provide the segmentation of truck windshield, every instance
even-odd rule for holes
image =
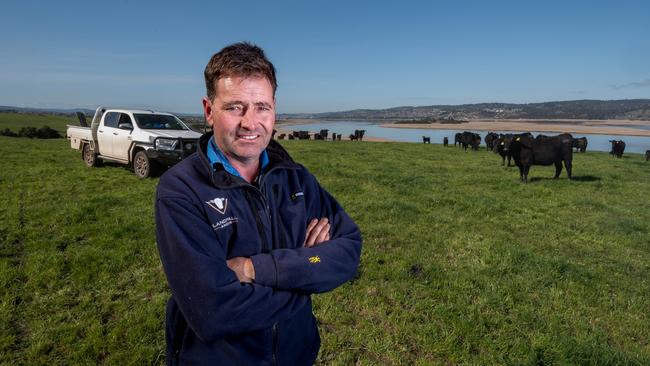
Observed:
[[[185,130],[189,129],[176,117],[170,115],[154,114],[134,114],[137,125],[142,129],[153,129],[176,130]]]

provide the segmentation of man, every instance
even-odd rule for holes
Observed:
[[[172,294],[167,306],[166,342],[168,364],[243,365],[312,365],[319,350],[320,340],[311,305],[311,294],[332,290],[355,276],[361,249],[361,236],[358,228],[332,196],[327,193],[304,167],[294,162],[287,152],[271,138],[275,120],[275,70],[260,48],[247,43],[238,43],[225,48],[211,58],[205,70],[207,97],[203,99],[204,115],[213,132],[202,136],[197,152],[173,167],[160,178],[156,200],[157,245]]]

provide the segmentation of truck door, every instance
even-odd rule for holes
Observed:
[[[109,112],[105,114],[105,115],[97,131],[97,138],[99,147],[99,151],[101,155],[108,156],[113,156],[113,133],[117,128],[120,113],[116,112]]]
[[[113,142],[112,144],[114,157],[128,161],[129,157],[129,152],[132,140],[131,134],[132,134],[134,123],[129,115],[124,113],[120,113],[118,124],[118,128],[113,132]],[[131,129],[126,127],[130,125]]]

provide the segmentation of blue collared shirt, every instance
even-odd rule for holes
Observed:
[[[207,156],[210,162],[210,165],[214,167],[215,163],[222,165],[227,172],[235,176],[242,177],[238,171],[232,166],[228,160],[219,149],[216,144],[214,138],[210,138],[210,142],[208,146],[207,152]],[[260,171],[264,171],[269,162],[268,154],[265,148],[262,153],[260,157],[261,167]]]

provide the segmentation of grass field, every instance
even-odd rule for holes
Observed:
[[[65,137],[67,125],[79,125],[79,121],[75,115],[57,115],[44,113],[40,114],[34,113],[20,113],[0,112],[0,130],[7,128],[16,133],[23,127],[33,127],[38,129],[46,125],[60,133]],[[202,119],[194,117],[190,118],[186,117],[184,120],[190,128],[194,129],[199,132],[204,132],[203,127],[204,123]],[[87,123],[90,124],[94,115],[86,115]]]
[[[504,169],[496,155],[484,151],[467,153],[440,145],[307,141],[285,141],[284,145],[296,159],[308,167],[357,221],[365,239],[359,278],[330,293],[313,297],[323,343],[318,363],[326,365],[505,365],[591,364],[598,365],[650,365],[650,358],[650,166],[640,155],[628,154],[621,160],[597,151],[574,155],[574,180],[552,179],[553,167],[532,167],[528,185],[519,183],[516,168]],[[155,245],[153,198],[157,179],[138,180],[132,172],[119,165],[85,168],[78,152],[70,149],[65,140],[35,140],[0,137],[0,363],[7,364],[164,364],[164,303],[169,295]]]
[[[62,134],[65,137],[66,125],[70,124],[77,125],[79,123],[76,116],[70,116],[47,114],[25,113],[16,113],[0,112],[0,129],[4,129],[7,128],[17,133],[22,127],[33,127],[37,129],[46,125]]]

